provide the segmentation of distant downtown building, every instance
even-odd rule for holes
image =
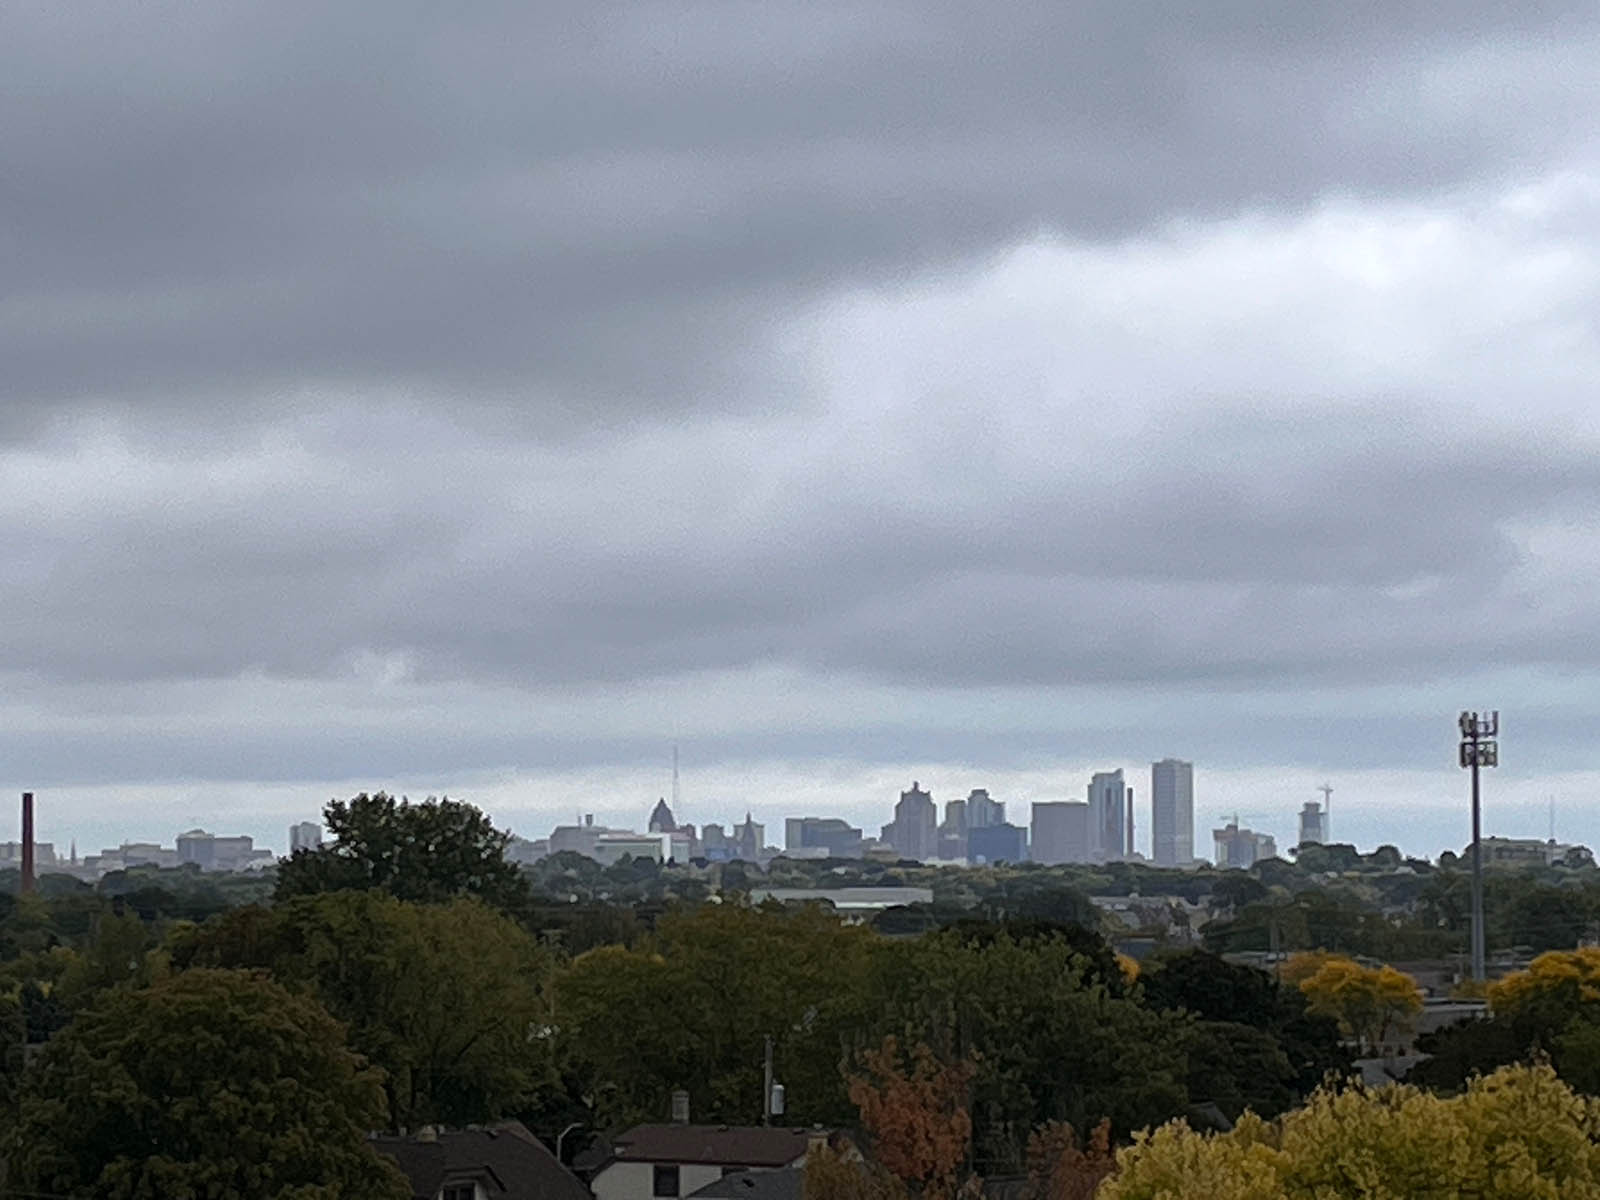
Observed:
[[[1235,818],[1222,828],[1213,830],[1216,867],[1225,869],[1232,868],[1248,869],[1259,861],[1276,856],[1275,839],[1270,835],[1257,833],[1247,828],[1241,828]]]
[[[968,830],[977,829],[1005,823],[1005,804],[992,799],[986,789],[978,788],[972,790],[965,803],[965,808]]]
[[[1193,816],[1193,766],[1191,762],[1168,758],[1152,764],[1151,802],[1152,806],[1152,857],[1155,865],[1169,867],[1190,865],[1194,859]]]
[[[1032,806],[1032,821],[1031,856],[1033,861],[1053,865],[1090,862],[1089,837],[1089,804],[1080,802],[1035,802]]]
[[[1326,815],[1321,804],[1315,801],[1309,801],[1304,804],[1299,817],[1299,845],[1325,844],[1327,839]]]
[[[972,864],[1005,862],[1018,863],[1027,861],[1029,857],[1027,829],[1002,821],[998,823],[969,829],[967,860]]]
[[[938,850],[937,811],[930,794],[921,790],[917,782],[913,781],[911,789],[903,793],[895,808],[894,820],[881,828],[881,840],[893,849],[901,858],[927,862],[935,858]]]
[[[315,851],[322,845],[322,827],[318,822],[306,821],[289,826],[289,852],[291,856],[299,850]]]
[[[824,851],[829,858],[854,859],[862,858],[863,831],[838,818],[799,817],[785,819],[785,850],[790,851]]]
[[[1114,771],[1097,773],[1092,776],[1088,791],[1088,804],[1090,828],[1090,854],[1095,862],[1121,861],[1128,856],[1128,835],[1127,814],[1129,795],[1121,768]]]

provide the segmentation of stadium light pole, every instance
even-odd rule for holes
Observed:
[[[1486,979],[1481,840],[1480,767],[1496,767],[1498,754],[1498,710],[1480,716],[1477,712],[1463,711],[1458,721],[1461,738],[1459,753],[1460,766],[1471,771],[1472,841],[1472,915],[1471,938],[1472,978],[1481,984]]]

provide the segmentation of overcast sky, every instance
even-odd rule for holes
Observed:
[[[41,835],[91,848],[201,825],[284,844],[286,824],[363,787],[459,794],[529,836],[578,811],[640,825],[681,746],[686,820],[838,813],[875,828],[913,777],[945,801],[982,785],[1013,804],[1083,796],[1089,770],[1123,766],[1143,792],[1153,758],[1195,759],[1200,832],[1225,811],[1292,841],[1295,811],[1330,779],[1338,835],[1429,854],[1468,837],[1453,721],[1463,706],[1503,711],[1503,765],[1487,785],[1490,829],[1543,836],[1554,797],[1559,835],[1600,844],[1600,10],[1590,1],[879,2],[135,4],[15,0],[0,8],[0,776],[41,793]]]

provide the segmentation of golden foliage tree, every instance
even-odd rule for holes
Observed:
[[[1370,968],[1344,956],[1320,954],[1294,957],[1285,967],[1285,976],[1296,982],[1306,997],[1310,1011],[1336,1018],[1345,1036],[1370,1049],[1383,1045],[1391,1036],[1408,1030],[1422,1007],[1422,998],[1414,978],[1389,966]]]
[[[925,1196],[953,1195],[970,1149],[972,1129],[967,1092],[975,1069],[972,1061],[943,1062],[924,1043],[903,1054],[894,1036],[889,1036],[875,1049],[863,1051],[859,1056],[860,1072],[848,1077],[848,1091],[869,1137],[874,1157],[888,1172]]]
[[[1573,951],[1553,951],[1538,955],[1526,970],[1512,973],[1488,986],[1488,998],[1494,1013],[1518,1023],[1553,1029],[1558,1028],[1573,1016],[1586,1012],[1600,1012],[1600,948],[1581,948]]]
[[[1333,1200],[1344,1197],[1409,1200],[1600,1200],[1600,1104],[1571,1091],[1548,1065],[1506,1068],[1471,1083],[1465,1093],[1446,1099],[1412,1087],[1322,1089],[1303,1107],[1270,1124],[1249,1115],[1229,1134],[1198,1134],[1179,1121],[1136,1136],[1134,1144],[1117,1155],[1119,1171],[1101,1187],[1097,1200],[1171,1200],[1198,1195],[1209,1200]]]

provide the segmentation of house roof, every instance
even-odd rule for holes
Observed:
[[[754,1126],[700,1125],[669,1123],[638,1125],[613,1138],[611,1158],[615,1161],[647,1162],[759,1167],[784,1167],[802,1157],[807,1151],[811,1134],[807,1129]]]
[[[803,1200],[804,1186],[804,1170],[798,1166],[774,1169],[735,1171],[691,1193],[692,1200]]]
[[[427,1138],[381,1136],[371,1139],[376,1150],[395,1160],[410,1182],[414,1196],[421,1200],[432,1200],[445,1184],[475,1182],[497,1200],[592,1200],[587,1189],[520,1122],[510,1121],[491,1126],[457,1131],[444,1131]]]

